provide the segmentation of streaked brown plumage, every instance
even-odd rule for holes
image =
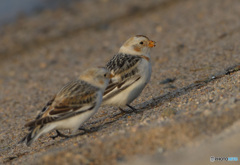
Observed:
[[[136,109],[129,105],[131,102],[139,96],[141,92],[149,81],[151,76],[151,67],[150,54],[151,48],[155,46],[155,42],[150,40],[148,37],[142,35],[138,35],[128,39],[121,47],[116,55],[108,62],[106,66],[113,76],[110,80],[109,84],[104,93],[103,100],[103,105],[114,105],[119,107],[123,112],[122,107],[127,106],[134,110]]]
[[[95,114],[100,105],[102,101],[102,95],[106,87],[111,76],[107,69],[103,68],[91,68],[86,71],[76,80],[70,82],[63,87],[46,105],[38,115],[36,119],[24,125],[29,128],[30,133],[23,138],[20,142],[26,141],[26,145],[31,145],[37,138],[43,134],[48,132],[54,129],[59,129],[64,128],[76,130],[80,127],[81,124],[87,120],[94,114]]]

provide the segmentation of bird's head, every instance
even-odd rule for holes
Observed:
[[[81,79],[93,85],[102,89],[102,90],[106,90],[105,89],[107,86],[109,82],[109,79],[113,77],[113,76],[106,68],[102,67],[98,67],[94,68],[91,68],[87,70],[81,74],[80,79]]]
[[[129,54],[134,55],[140,55],[149,56],[151,49],[151,48],[155,47],[155,43],[157,42],[151,40],[147,37],[142,35],[136,35],[136,36],[129,38],[122,46],[119,51],[119,53]]]

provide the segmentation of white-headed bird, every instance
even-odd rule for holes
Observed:
[[[120,110],[126,112],[122,109],[125,105],[134,110],[136,109],[129,104],[138,97],[146,85],[149,81],[151,76],[151,64],[150,55],[151,49],[155,46],[155,42],[151,40],[147,37],[142,35],[138,35],[133,37],[132,37],[125,42],[121,47],[118,53],[107,63],[106,68],[110,71],[113,76],[110,80],[109,84],[104,93],[103,100],[103,105],[111,105],[118,106]]]
[[[19,142],[25,142],[29,146],[38,138],[42,135],[52,130],[65,129],[72,129],[74,133],[79,127],[92,116],[96,113],[102,101],[103,93],[108,84],[111,75],[106,68],[91,68],[82,73],[78,79],[67,84],[56,94],[54,98],[50,100],[38,115],[36,119],[24,125],[28,127],[30,132]]]

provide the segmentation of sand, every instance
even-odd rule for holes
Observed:
[[[210,164],[210,156],[239,156],[239,140],[240,94],[240,48],[239,44],[240,32],[240,1],[236,0],[181,0],[119,1],[95,0],[93,1],[77,1],[68,6],[54,10],[45,10],[34,16],[22,18],[11,24],[1,27],[0,32],[0,123],[0,161],[5,164],[141,164],[195,164]],[[33,119],[50,98],[66,83],[76,77],[90,66],[104,66],[109,59],[116,53],[123,42],[130,37],[137,34],[143,34],[158,43],[151,53],[153,69],[151,80],[142,93],[132,104],[139,111],[128,114],[123,114],[115,107],[105,106],[100,108],[97,114],[84,124],[84,128],[98,128],[96,131],[72,138],[67,139],[61,138],[51,139],[52,132],[41,137],[30,147],[16,143],[28,132],[24,124]]]

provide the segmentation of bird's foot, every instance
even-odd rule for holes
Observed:
[[[62,137],[69,138],[73,136],[74,135],[66,135],[57,130],[56,131],[57,134],[52,136],[50,136],[53,140],[58,137]]]
[[[98,130],[98,128],[94,127],[93,127],[89,129],[81,128],[77,129],[80,130],[84,131],[84,133],[90,133],[94,132]]]
[[[90,133],[94,132],[98,130],[98,128],[94,127],[90,129],[80,128],[78,129],[83,131],[85,132],[83,132],[71,135],[66,135],[57,130],[56,131],[57,134],[52,136],[49,136],[53,139],[54,139],[58,137],[70,138],[73,137],[81,135],[88,133]]]
[[[136,113],[140,113],[142,111],[139,111],[135,108],[134,107],[129,105],[130,104],[126,104],[126,106],[127,106],[132,110],[123,110],[123,109],[119,107],[119,110],[123,113],[134,113],[132,112]]]
[[[132,110],[123,110],[123,109],[119,107],[119,110],[123,113],[132,113],[134,111]]]
[[[128,104],[126,105],[132,110],[123,110],[123,109],[119,107],[119,110],[123,113],[131,113],[136,111],[138,110]]]
[[[131,107],[128,103],[127,106],[133,111],[137,111],[137,109],[132,106]]]

